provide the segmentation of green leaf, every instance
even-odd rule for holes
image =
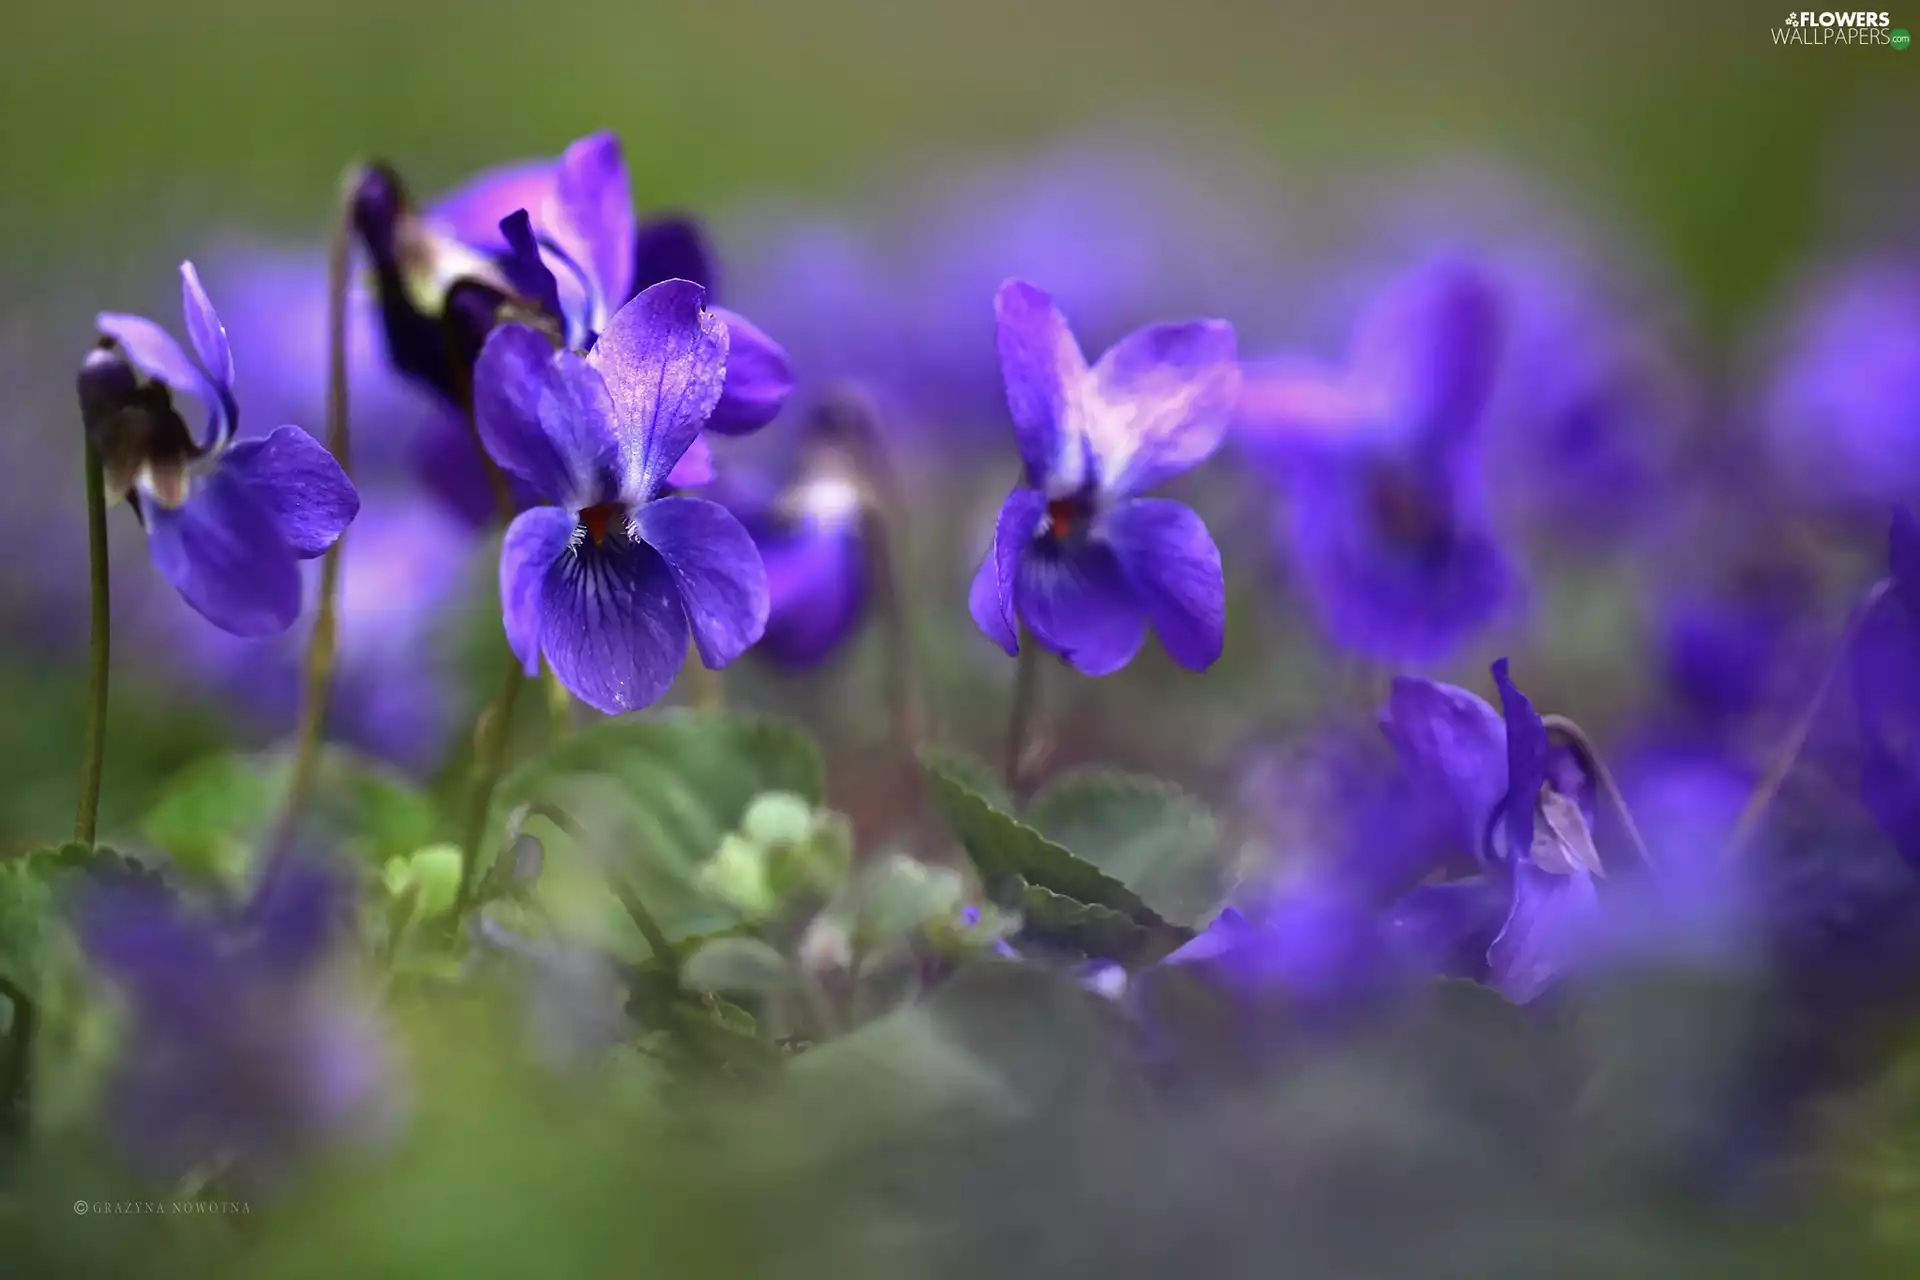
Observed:
[[[1066,774],[1043,789],[1033,800],[1024,818],[1036,830],[1134,889],[1153,908],[1168,919],[1194,923],[1217,907],[1227,889],[1218,823],[1205,806],[1173,784],[1157,779],[1099,769]]]
[[[222,754],[199,759],[166,783],[141,824],[141,834],[187,871],[231,881],[244,876],[264,844],[284,802],[290,761],[281,754]],[[302,819],[376,865],[408,854],[444,836],[438,812],[430,799],[396,770],[343,749],[330,747],[323,753],[309,807]]]
[[[0,862],[0,976],[37,999],[47,960],[49,942],[61,926],[62,892],[78,878],[157,879],[154,872],[107,847],[68,842]]]
[[[1109,960],[1132,967],[1150,964],[1162,959],[1194,936],[1192,930],[1171,924],[1146,925],[1108,907],[1073,900],[1036,885],[1022,884],[1019,902],[1025,920],[1024,933],[1051,943],[1068,946],[1091,958]]]
[[[818,806],[824,793],[823,767],[817,745],[799,728],[766,718],[678,713],[612,719],[583,730],[503,779],[496,792],[486,856],[499,847],[512,814],[530,807],[537,816],[529,822],[553,828],[540,834],[550,859],[538,893],[545,899],[554,884],[618,875],[673,939],[723,930],[740,922],[740,910],[702,889],[698,870],[742,820],[752,801],[768,792],[785,792]]]
[[[1013,876],[1081,903],[1105,906],[1143,925],[1158,926],[1166,923],[1138,894],[1121,882],[1005,812],[996,809],[961,778],[943,771],[943,762],[937,754],[923,754],[933,801],[990,888],[996,888]]]
[[[919,761],[926,771],[944,776],[984,799],[990,806],[1004,813],[1014,813],[1015,806],[999,770],[979,758],[961,750],[937,745],[926,745],[919,749]]]

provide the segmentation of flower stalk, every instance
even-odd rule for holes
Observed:
[[[104,757],[110,659],[110,626],[111,620],[105,486],[102,459],[90,432],[86,438],[84,457],[89,546],[90,624],[88,672],[74,833],[74,841],[91,846],[95,842]]]

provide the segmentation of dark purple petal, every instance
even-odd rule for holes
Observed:
[[[687,655],[688,617],[672,572],[653,547],[625,537],[623,532],[598,545],[586,539],[551,564],[540,592],[540,637],[543,652],[563,685],[583,702],[609,715],[651,706],[668,690]]]
[[[579,509],[614,499],[619,479],[620,447],[614,432],[614,410],[607,388],[587,362],[569,353],[556,353],[547,338],[521,325],[502,325],[490,335],[475,368],[475,421],[486,448],[500,466],[526,481],[544,498]]]
[[[360,511],[360,495],[331,453],[318,441],[295,426],[282,426],[263,439],[247,440],[233,446],[221,459],[221,468],[244,482],[257,503],[275,515],[281,536],[294,555],[305,560],[326,553]]]
[[[995,300],[996,335],[1008,405],[1029,487],[1045,490],[1066,445],[1063,423],[1068,404],[1086,377],[1086,363],[1071,330],[1047,293],[1024,281],[1010,280],[1001,286]]]
[[[177,589],[186,602],[221,629],[240,636],[272,635],[285,631],[299,614],[302,587],[294,551],[284,542],[275,513],[255,498],[253,488],[222,466],[195,483],[187,503],[175,510],[151,501],[143,505],[150,552],[156,568]]]
[[[188,332],[202,367],[219,387],[231,389],[235,378],[233,358],[225,330],[202,285],[194,264],[189,261],[181,264],[183,312]]]
[[[1484,700],[1464,689],[1423,679],[1396,676],[1387,704],[1380,716],[1381,727],[1415,788],[1445,817],[1454,848],[1480,859],[1491,816],[1508,789],[1506,729],[1501,717]]]
[[[1122,503],[1106,514],[1101,535],[1112,547],[1122,569],[1170,657],[1192,670],[1204,670],[1218,660],[1223,647],[1226,605],[1225,586],[1218,549],[1201,517],[1186,505],[1166,499],[1138,499]]]
[[[670,216],[650,219],[640,226],[634,244],[632,278],[621,301],[658,283],[672,279],[686,280],[701,285],[711,297],[718,292],[717,276],[706,241],[697,223],[687,218]]]
[[[767,624],[769,605],[766,573],[750,535],[730,511],[716,503],[692,497],[667,497],[646,504],[633,513],[633,533],[657,552],[673,575],[700,658],[708,668],[722,668],[759,640]]]
[[[867,598],[866,550],[857,525],[806,519],[793,528],[774,531],[757,538],[767,577],[769,600],[768,625],[756,652],[788,665],[803,666],[820,662],[836,649],[859,623]]]
[[[549,571],[564,554],[578,527],[574,515],[558,508],[542,506],[523,512],[511,522],[503,540],[499,570],[499,583],[504,629],[512,652],[519,658],[528,676],[538,674],[541,649],[542,596]]]
[[[628,176],[620,143],[613,133],[602,132],[574,141],[561,156],[556,174],[554,200],[554,235],[561,247],[592,274],[594,288],[610,313],[622,303],[632,282],[635,226]]]
[[[342,869],[314,859],[282,854],[274,857],[263,871],[245,913],[244,924],[254,941],[254,960],[261,967],[287,976],[314,968],[345,933],[352,920],[352,882]]]
[[[1430,971],[1439,976],[1485,982],[1488,972],[1487,954],[1509,911],[1511,890],[1504,880],[1475,876],[1463,879],[1415,887],[1397,900],[1388,913],[1389,929],[1409,953],[1419,957]]]
[[[1021,558],[1041,528],[1046,508],[1046,496],[1032,489],[1016,488],[1010,493],[997,517],[994,541],[973,580],[969,593],[969,611],[979,629],[1010,655],[1018,654],[1019,637],[1015,606],[1015,590]]]
[[[1356,374],[1384,394],[1407,436],[1459,438],[1477,427],[1491,390],[1501,339],[1500,301],[1491,280],[1479,269],[1462,261],[1440,261],[1402,280],[1368,315],[1358,337],[1354,360]]]
[[[513,289],[547,315],[558,317],[563,315],[557,280],[544,259],[529,212],[523,209],[515,211],[500,221],[499,231],[508,248],[499,261],[501,270]]]
[[[1490,669],[1501,696],[1507,752],[1507,780],[1505,822],[1509,862],[1530,862],[1536,801],[1547,780],[1549,745],[1545,728],[1532,703],[1510,682],[1506,657],[1494,661]]]
[[[202,448],[212,447],[231,430],[225,408],[227,402],[208,376],[165,329],[144,317],[115,313],[101,313],[95,318],[98,331],[120,345],[131,362],[145,375],[164,384],[176,392],[199,400],[208,413],[208,425],[200,441]]]
[[[653,496],[697,437],[722,395],[729,334],[720,319],[703,308],[704,290],[688,281],[668,281],[645,290],[615,314],[587,360],[603,376],[612,398],[623,460],[622,498],[635,505]]]
[[[1090,436],[1103,487],[1115,494],[1138,494],[1187,471],[1212,455],[1223,439],[1241,388],[1234,329],[1222,320],[1151,326],[1134,332],[1105,353],[1093,367],[1091,394],[1081,408],[1082,427]]]
[[[1889,530],[1889,568],[1895,594],[1910,617],[1920,624],[1920,520],[1909,507],[1901,506],[1894,511]]]
[[[777,416],[796,383],[784,350],[749,320],[724,308],[711,308],[711,312],[726,326],[729,335],[723,392],[705,428],[723,435],[747,434],[766,425]]]
[[[1111,547],[1094,540],[1071,543],[1031,540],[1019,563],[1014,605],[1036,641],[1086,675],[1108,675],[1127,665],[1145,640],[1146,612]]]
[[[1516,1004],[1526,1004],[1538,998],[1573,967],[1596,932],[1601,920],[1599,899],[1590,876],[1581,871],[1561,876],[1541,869],[1522,853],[1513,857],[1513,902],[1503,929],[1487,951],[1488,983]]]

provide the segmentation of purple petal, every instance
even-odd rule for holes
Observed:
[[[150,553],[156,567],[188,604],[221,629],[242,637],[283,633],[298,616],[301,602],[301,581],[294,552],[283,539],[275,513],[255,498],[251,485],[222,466],[196,482],[187,503],[175,510],[153,503],[143,504]]]
[[[1165,499],[1137,499],[1119,505],[1106,515],[1103,532],[1169,656],[1191,670],[1204,670],[1218,660],[1223,648],[1226,602],[1220,554],[1201,516],[1183,504]]]
[[[1480,875],[1457,880],[1417,886],[1396,901],[1388,914],[1388,928],[1406,950],[1417,957],[1436,975],[1477,981],[1487,980],[1487,951],[1499,933],[1508,910],[1511,893],[1505,882]]]
[[[254,964],[282,976],[293,976],[308,970],[321,961],[351,920],[352,884],[341,868],[317,860],[283,853],[274,857],[264,869],[245,912],[245,921],[255,942]]]
[[[623,498],[635,505],[652,496],[666,480],[714,410],[722,392],[729,345],[727,328],[715,315],[703,309],[704,290],[688,281],[667,281],[645,290],[615,314],[587,360],[604,378],[612,398],[624,465]]]
[[[566,551],[578,525],[574,515],[558,508],[541,506],[521,513],[509,526],[502,543],[499,582],[504,628],[510,648],[530,676],[538,673],[541,648],[542,597],[548,573]]]
[[[1909,507],[1901,506],[1894,511],[1889,530],[1889,567],[1896,594],[1913,617],[1920,620],[1920,520]]]
[[[1424,268],[1397,284],[1368,314],[1357,339],[1354,364],[1362,381],[1383,391],[1403,429],[1410,437],[1437,434],[1458,437],[1476,428],[1492,386],[1501,336],[1500,302],[1491,281],[1478,269],[1464,262],[1442,261]]]
[[[600,546],[585,540],[550,565],[541,590],[541,647],[559,680],[577,698],[608,715],[649,707],[668,690],[686,657],[688,642],[687,614],[672,572],[652,546],[623,537],[610,537]]]
[[[725,435],[738,435],[755,431],[771,422],[779,413],[795,383],[785,350],[744,317],[721,307],[711,309],[729,331],[723,392],[707,424],[707,430]]]
[[[1569,972],[1600,920],[1599,900],[1590,876],[1578,871],[1570,875],[1557,875],[1541,869],[1522,854],[1514,858],[1513,900],[1505,925],[1488,950],[1488,982],[1515,1004],[1527,1004],[1542,995],[1562,976]]]
[[[194,263],[188,261],[181,264],[183,312],[188,331],[202,367],[220,387],[231,389],[235,378],[233,358],[226,333],[215,310],[202,285]]]
[[[614,411],[608,390],[589,363],[570,353],[556,353],[547,338],[521,325],[502,325],[490,335],[476,364],[474,381],[475,421],[488,452],[500,466],[529,483],[543,498],[572,507],[590,506],[613,499],[618,482],[619,446],[614,430]]]
[[[1506,657],[1493,662],[1491,672],[1501,695],[1507,750],[1507,805],[1505,816],[1509,859],[1515,862],[1527,862],[1532,845],[1536,799],[1547,779],[1548,741],[1544,725],[1530,701],[1510,682]]]
[[[1058,464],[1065,444],[1063,423],[1067,405],[1086,373],[1086,362],[1067,323],[1047,293],[1024,281],[1010,280],[1002,285],[995,299],[996,336],[1009,410],[1029,486],[1043,490]]]
[[[295,426],[282,426],[263,439],[247,440],[233,446],[222,459],[221,467],[246,483],[256,503],[275,515],[282,539],[296,557],[306,559],[325,554],[361,509],[358,491],[330,452],[318,441]]]
[[[1416,677],[1396,677],[1379,722],[1409,779],[1447,816],[1456,848],[1480,857],[1489,819],[1508,789],[1506,729],[1501,717],[1483,699],[1464,689]]]
[[[1379,405],[1342,370],[1298,358],[1283,358],[1243,367],[1243,380],[1231,420],[1239,444],[1264,468],[1284,478],[1302,459],[1350,448],[1377,417]]]
[[[619,301],[661,282],[672,279],[686,280],[701,285],[712,296],[717,290],[717,278],[707,244],[698,224],[683,217],[662,217],[649,220],[639,228],[634,244],[632,277]]]
[[[1083,422],[1099,464],[1102,483],[1111,493],[1136,494],[1185,472],[1211,456],[1222,442],[1241,387],[1233,327],[1221,320],[1150,326],[1131,334],[1105,353],[1093,368],[1093,399],[1083,408]]]
[[[542,220],[555,188],[555,163],[549,159],[515,163],[489,169],[435,201],[427,211],[430,218],[458,240],[485,251],[504,252],[509,249],[498,228],[502,220],[517,210],[526,210],[533,216],[536,231],[547,230]]]
[[[975,576],[969,592],[969,609],[977,627],[1011,656],[1018,653],[1018,625],[1014,608],[1014,596],[1021,558],[1035,538],[1045,514],[1046,496],[1032,489],[1016,488],[1010,493],[997,517],[994,541]]]
[[[857,525],[844,525],[806,519],[798,527],[757,538],[767,576],[769,600],[768,625],[756,652],[788,665],[808,666],[825,659],[858,624],[866,602],[867,576],[865,550]]]
[[[563,314],[557,280],[544,258],[529,212],[521,208],[502,219],[499,226],[500,235],[508,247],[500,262],[501,270],[516,291],[546,314],[556,316]]]
[[[1015,606],[1036,640],[1087,676],[1107,675],[1127,665],[1145,640],[1146,613],[1110,545],[1090,540],[1078,544],[1058,545],[1044,541],[1030,541],[1018,567]]]
[[[765,569],[749,534],[730,511],[716,503],[692,497],[668,497],[644,505],[634,513],[634,534],[656,551],[674,576],[702,662],[711,669],[725,666],[761,638],[767,624],[769,602]]]
[[[696,438],[672,469],[667,478],[665,486],[667,490],[680,491],[701,488],[714,482],[716,471],[712,451],[705,435]]]
[[[572,257],[591,272],[595,287],[611,312],[623,300],[632,282],[635,227],[628,176],[620,143],[613,133],[602,132],[577,140],[562,154],[556,176],[553,208],[555,238]]]

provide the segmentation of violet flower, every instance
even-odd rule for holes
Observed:
[[[502,550],[500,585],[506,637],[531,675],[544,655],[564,685],[585,703],[611,714],[647,706],[664,694],[686,656],[689,631],[706,666],[723,667],[760,638],[769,615],[766,572],[747,532],[726,508],[697,498],[662,495],[674,470],[720,401],[730,330],[703,306],[700,286],[675,279],[653,286],[615,313],[587,356],[555,350],[545,335],[520,325],[501,325],[488,340],[475,369],[476,420],[483,443],[496,462],[551,503],[524,511],[508,528]]]
[[[1544,724],[1528,699],[1511,684],[1505,658],[1491,668],[1503,702],[1500,715],[1469,691],[1421,679],[1398,677],[1381,722],[1410,776],[1450,803],[1457,837],[1471,840],[1486,869],[1481,878],[1414,889],[1394,910],[1406,929],[1425,932],[1438,928],[1459,939],[1479,939],[1490,925],[1486,912],[1504,908],[1504,918],[1485,949],[1483,971],[1463,974],[1482,979],[1518,1004],[1536,1000],[1570,969],[1593,928],[1599,905],[1593,879],[1603,873],[1593,841],[1592,789],[1573,760],[1550,749]]]
[[[1850,665],[1862,736],[1861,793],[1865,806],[1905,859],[1920,868],[1920,520],[1904,506],[1895,512],[1889,533],[1889,576],[1866,602]]]
[[[224,329],[191,263],[182,263],[183,311],[195,354],[191,357],[158,324],[138,316],[102,312],[96,323],[106,339],[84,362],[79,381],[83,417],[102,460],[110,500],[126,499],[146,531],[153,564],[193,608],[222,629],[246,637],[286,631],[300,612],[301,584],[298,561],[323,555],[357,514],[360,498],[329,451],[298,427],[282,426],[264,438],[234,442],[238,416],[232,355]],[[190,396],[205,406],[209,420],[196,437],[172,404],[175,393]]]
[[[805,464],[791,482],[778,488],[761,475],[730,470],[712,496],[731,510],[751,535],[765,565],[769,598],[769,621],[754,652],[786,667],[808,667],[826,660],[852,635],[865,615],[870,593],[866,495],[858,479],[841,466]]]
[[[1912,390],[1920,376],[1920,263],[1885,259],[1864,261],[1817,281],[1801,300],[1761,408],[1767,444],[1776,472],[1795,492],[1822,506],[1883,511],[1887,505],[1908,500],[1920,485],[1920,405]]]
[[[1345,368],[1288,356],[1250,371],[1236,417],[1241,441],[1288,493],[1286,520],[1295,562],[1309,598],[1335,643],[1381,661],[1440,661],[1497,617],[1517,595],[1517,574],[1493,532],[1482,487],[1477,439],[1493,380],[1501,317],[1493,287],[1479,271],[1460,262],[1442,261],[1416,272],[1382,297],[1362,320]]]
[[[155,1179],[175,1179],[193,1172],[222,1174],[251,1187],[280,1181],[318,1148],[344,1139],[376,1137],[392,1120],[387,1055],[371,1015],[337,983],[330,960],[350,929],[351,883],[327,866],[284,856],[269,864],[250,901],[241,907],[197,914],[150,885],[109,885],[80,901],[76,924],[87,961],[125,996],[129,1026],[128,1047],[109,1080],[106,1116],[111,1134],[132,1163]]]
[[[1024,483],[1011,492],[998,515],[993,546],[973,580],[968,603],[977,626],[1011,655],[1018,652],[1021,622],[1036,641],[1087,675],[1106,675],[1125,666],[1138,651],[1150,620],[1171,657],[1191,669],[1204,670],[1218,658],[1223,644],[1225,593],[1219,552],[1198,513],[1178,502],[1137,495],[1200,464],[1218,448],[1240,386],[1233,329],[1220,320],[1151,326],[1121,340],[1090,367],[1050,295],[1017,279],[1003,284],[996,299],[997,334],[1008,403],[1025,469]]]

